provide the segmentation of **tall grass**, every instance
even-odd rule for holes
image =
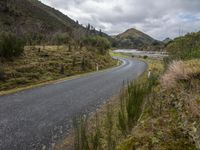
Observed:
[[[141,114],[144,101],[145,97],[151,92],[152,87],[156,84],[157,78],[155,75],[151,75],[147,82],[137,82],[139,81],[134,82],[130,82],[129,81],[128,86],[126,91],[122,91],[120,99],[120,109],[118,115],[118,124],[120,131],[121,129],[122,134],[126,136],[128,132],[129,131],[130,131],[135,124],[139,118]]]
[[[74,149],[77,150],[98,150],[105,149],[105,147],[109,150],[114,150],[116,147],[116,143],[114,133],[114,125],[113,112],[110,105],[107,105],[106,116],[105,120],[105,124],[101,124],[101,127],[99,121],[100,120],[96,112],[95,120],[95,124],[88,126],[88,121],[87,117],[83,116],[78,117],[73,120],[74,134]],[[105,143],[103,147],[103,145],[102,141]]]
[[[73,120],[74,132],[75,139],[74,142],[74,149],[77,150],[87,150],[91,149],[89,147],[88,130],[88,124],[87,117],[85,116],[80,116],[82,117],[78,117]]]
[[[126,105],[126,101],[125,97],[126,99],[126,94],[127,94],[124,86],[121,91],[120,98],[120,111],[118,113],[118,127],[121,131],[124,136],[126,136],[128,132],[127,119]]]
[[[105,130],[106,128],[106,133],[107,149],[110,150],[114,150],[116,146],[115,140],[113,134],[114,121],[113,120],[113,112],[110,105],[107,105],[107,106],[106,122],[104,123],[106,123]]]
[[[143,81],[128,82],[127,88],[123,87],[121,91],[120,98],[120,105],[119,110],[117,115],[110,104],[108,104],[104,118],[101,118],[102,124],[100,124],[100,119],[96,113],[95,121],[91,122],[96,124],[88,125],[88,121],[87,117],[82,116],[78,118],[74,119],[74,147],[75,150],[99,150],[103,149],[112,150],[116,149],[117,141],[117,136],[119,139],[119,135],[116,135],[116,132],[121,132],[126,137],[138,120],[142,112],[142,108],[145,99],[152,90],[152,87],[156,84],[157,78],[155,75],[151,75],[150,79]],[[117,126],[119,128],[114,128]]]
[[[90,142],[91,140],[91,144],[92,150],[98,150],[102,149],[101,146],[102,145],[101,141],[102,135],[100,127],[98,114],[96,112],[95,121],[96,121],[95,128],[93,132],[92,131],[90,136],[91,138]]]
[[[88,123],[88,117],[81,115],[83,116],[78,117],[73,120],[74,134],[74,150],[100,150],[102,149],[102,145],[101,141],[102,137],[102,133],[99,122],[99,118],[96,112],[95,120],[95,124],[93,128],[89,128]]]

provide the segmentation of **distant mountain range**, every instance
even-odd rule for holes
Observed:
[[[151,50],[158,49],[162,48],[163,44],[161,41],[156,40],[148,35],[140,31],[133,28],[131,28],[120,34],[116,36],[114,36],[115,41],[116,40],[113,45],[114,47],[129,48],[134,49],[147,50]]]

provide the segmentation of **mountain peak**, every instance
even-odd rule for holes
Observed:
[[[147,35],[150,40],[151,37],[144,33],[134,28],[129,28],[131,29],[128,29],[124,32],[118,35],[118,37],[122,38],[133,37],[141,37],[146,36],[147,38]]]
[[[137,49],[143,50],[143,49],[147,50],[148,49],[152,49],[150,50],[157,48],[155,49],[160,49],[159,47],[162,43],[156,40],[150,36],[145,33],[142,32],[134,28],[129,28],[131,29],[128,29],[124,32],[120,34],[115,37],[118,41],[119,48],[120,47],[121,47]]]

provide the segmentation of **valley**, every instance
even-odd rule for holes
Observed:
[[[199,10],[200,2],[165,1],[161,2],[156,0],[151,2],[132,0],[112,1],[70,0],[66,1],[62,0],[49,1],[45,0],[0,0],[0,150],[136,150],[150,149],[155,150],[181,150],[200,150],[200,52]],[[171,6],[172,2],[176,4]]]

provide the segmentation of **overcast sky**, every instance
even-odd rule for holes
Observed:
[[[162,40],[168,37],[173,38],[180,35],[184,34],[188,32],[195,32],[200,30],[200,0],[41,0],[42,2],[59,10],[73,19],[78,20],[81,24],[85,25],[89,23],[98,29],[102,28],[101,29],[108,34],[113,35],[120,33],[124,31],[129,28],[135,28],[144,32],[148,34],[157,39]]]

